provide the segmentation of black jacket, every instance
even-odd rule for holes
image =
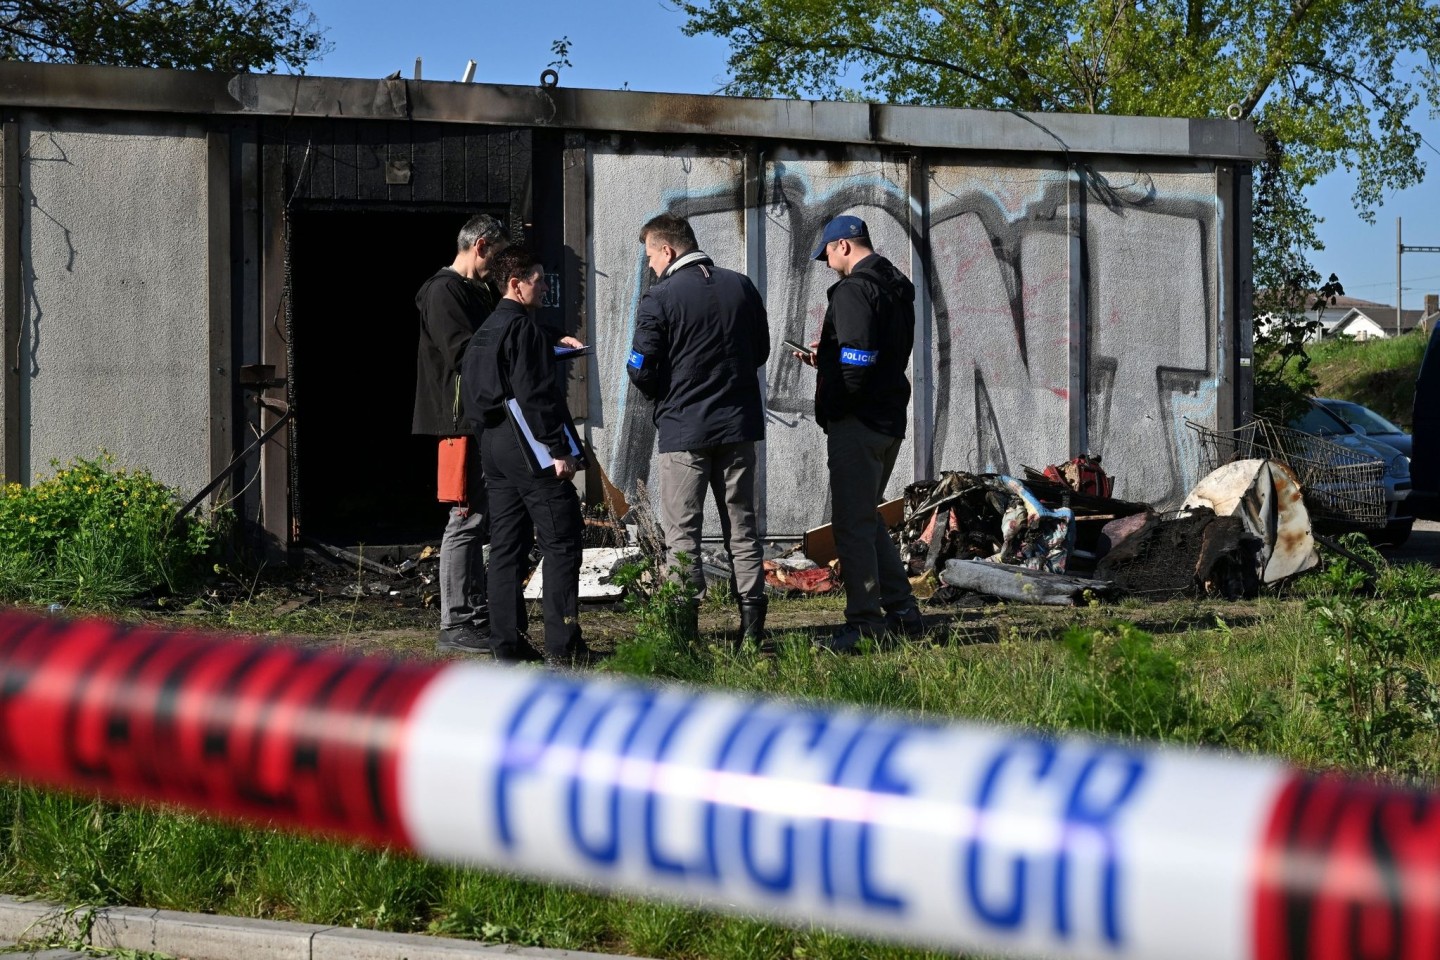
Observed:
[[[828,289],[829,302],[817,351],[816,419],[820,426],[853,416],[873,430],[892,437],[905,437],[911,388],[907,373],[913,343],[915,321],[913,284],[885,258],[873,253],[856,265],[852,272]]]
[[[676,262],[647,292],[639,305],[627,372],[634,385],[653,402],[660,453],[700,449],[721,444],[763,440],[765,431],[763,402],[757,370],[769,359],[770,341],[766,309],[755,286],[744,274],[714,266],[709,257],[697,251]]]
[[[478,426],[495,427],[505,424],[504,402],[516,398],[527,423],[536,439],[557,459],[572,454],[563,430],[570,417],[565,398],[565,378],[557,375],[552,334],[516,301],[502,298],[471,341],[462,363],[462,388],[465,412]]]
[[[417,292],[415,301],[420,314],[420,334],[417,355],[416,397],[411,433],[442,437],[463,435],[471,431],[463,415],[460,392],[461,361],[470,338],[495,306],[496,296],[489,284],[469,281],[447,266],[427,280]]]

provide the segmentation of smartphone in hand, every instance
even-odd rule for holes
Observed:
[[[782,340],[783,344],[792,350],[800,353],[807,354],[813,353],[812,348],[801,344],[793,340],[787,338]]]

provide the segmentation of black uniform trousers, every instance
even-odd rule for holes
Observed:
[[[480,444],[489,507],[490,551],[488,577],[492,649],[498,659],[518,659],[516,653],[525,642],[521,635],[527,623],[521,581],[532,545],[538,542],[543,560],[544,647],[546,655],[566,660],[583,649],[578,613],[578,580],[582,557],[582,517],[578,497],[570,481],[551,474],[537,477],[532,471],[509,421],[481,429]]]

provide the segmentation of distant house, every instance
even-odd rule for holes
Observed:
[[[1372,317],[1370,312],[1360,308],[1350,308],[1325,334],[1326,339],[1341,337],[1362,341],[1373,339],[1385,339],[1394,333],[1393,319],[1388,332],[1382,322]]]
[[[1396,335],[1396,311],[1395,306],[1343,296],[1320,311],[1310,311],[1306,317],[1320,320],[1319,340],[1342,336],[1357,340],[1384,339]],[[1426,313],[1425,309],[1401,310],[1400,319],[1400,332],[1404,333],[1417,328]]]
[[[1341,295],[1323,308],[1306,311],[1304,319],[1319,323],[1318,328],[1305,338],[1310,343],[1342,336],[1357,340],[1382,339],[1394,336],[1396,331],[1396,312],[1394,306]],[[1425,321],[1440,313],[1440,306],[1431,301],[1440,299],[1432,294],[1427,296],[1425,309],[1401,311],[1400,333],[1409,332],[1418,326],[1428,330],[1432,326]],[[1271,315],[1260,315],[1255,320],[1257,333],[1263,332],[1267,323],[1274,319]]]

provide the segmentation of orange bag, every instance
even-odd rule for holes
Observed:
[[[472,438],[463,437],[443,438],[439,440],[437,498],[440,502],[465,504],[467,500],[467,465],[469,448]]]

